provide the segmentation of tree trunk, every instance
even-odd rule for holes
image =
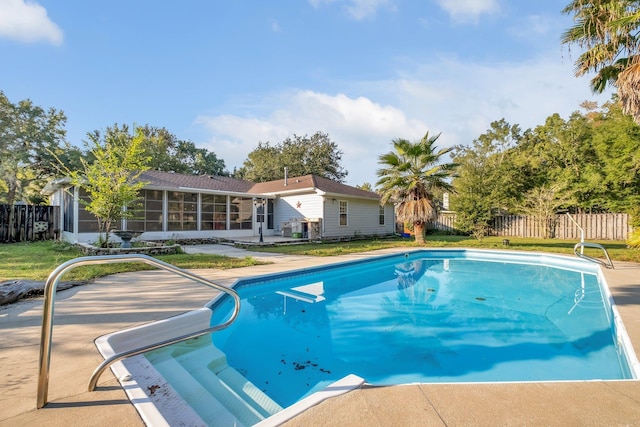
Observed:
[[[109,248],[110,237],[110,233],[112,226],[112,220],[110,219],[106,219],[103,224],[105,235],[105,248]]]
[[[420,245],[424,245],[425,244],[424,233],[424,223],[414,223],[414,227],[415,239],[416,243]]]

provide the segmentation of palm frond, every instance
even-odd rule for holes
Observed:
[[[640,62],[636,62],[619,73],[617,80],[618,95],[625,113],[631,115],[636,123],[640,123]]]

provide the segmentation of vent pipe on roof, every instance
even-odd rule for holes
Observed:
[[[286,167],[284,167],[284,186],[287,186],[288,182],[287,184],[288,172],[288,168]]]

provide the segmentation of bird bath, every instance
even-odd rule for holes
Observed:
[[[116,230],[112,232],[114,233],[113,234],[120,238],[122,242],[121,241],[120,247],[123,248],[131,248],[131,239],[140,235],[142,233],[138,232],[129,230]]]

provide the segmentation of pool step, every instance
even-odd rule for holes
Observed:
[[[230,399],[229,403],[222,402],[232,413],[247,411],[259,418],[251,423],[253,424],[284,409],[275,402],[237,371],[227,365],[225,354],[213,345],[209,345],[176,358],[185,369],[210,391],[218,389],[218,383],[224,386],[234,398]],[[236,400],[240,401],[243,405],[235,405]],[[219,396],[214,392],[215,397]],[[223,397],[227,393],[222,393]]]
[[[284,409],[274,401],[267,395],[233,368],[229,367],[216,374],[219,378],[235,390],[242,399],[250,404],[254,409],[260,413],[262,417],[267,418]]]
[[[203,419],[214,420],[213,425],[242,425],[249,426],[257,423],[282,410],[280,406],[234,369],[227,365],[225,354],[209,342],[206,346],[201,342],[152,352],[146,355],[156,368],[189,403]]]
[[[208,390],[182,367],[179,362],[174,359],[168,359],[153,365],[171,385],[189,404],[200,417],[212,425],[219,426],[238,426],[243,425],[238,422],[237,417],[233,414]]]

